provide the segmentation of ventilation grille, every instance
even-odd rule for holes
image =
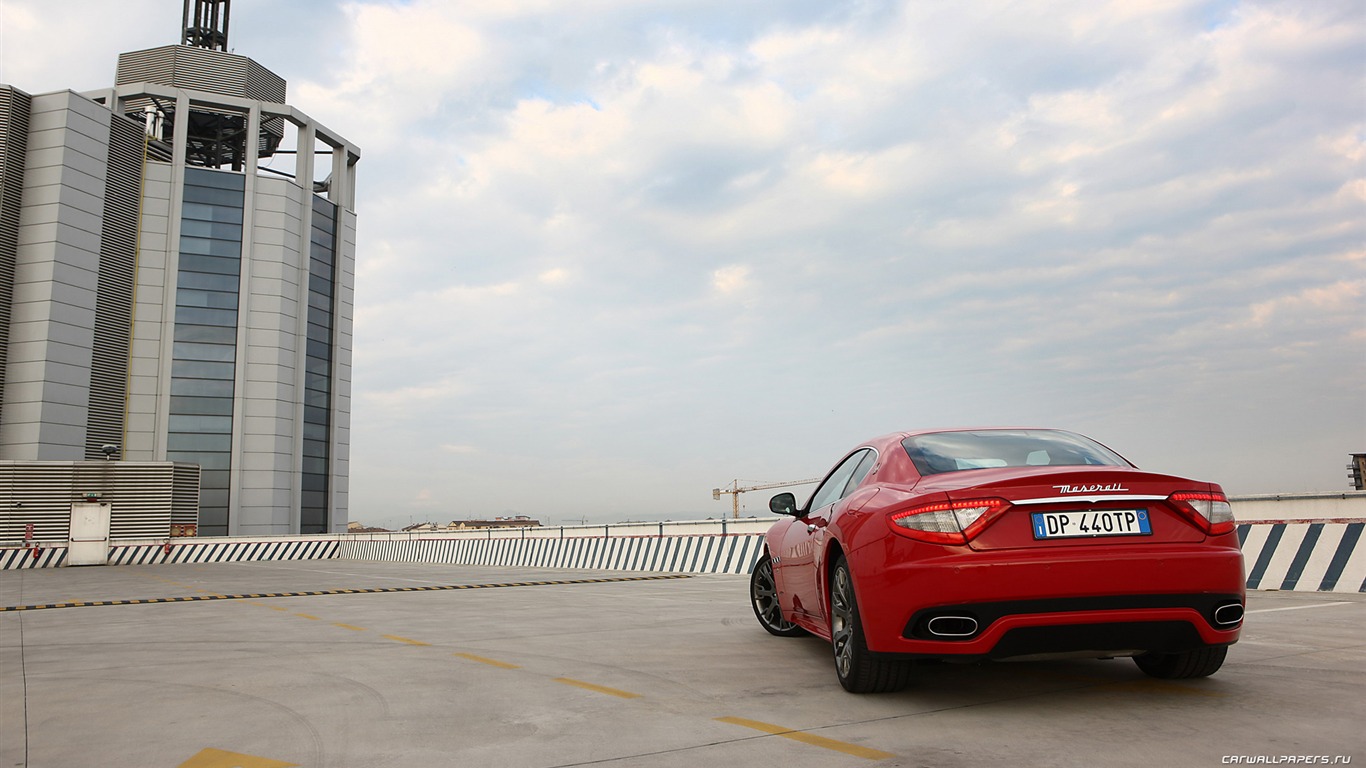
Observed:
[[[8,334],[10,325],[19,218],[22,196],[27,136],[29,124],[31,99],[28,95],[7,86],[0,86],[0,404],[4,396],[4,372],[7,366]],[[0,421],[4,413],[0,409]]]
[[[196,464],[176,462],[173,466],[171,513],[170,523],[174,525],[186,525],[197,524],[198,519],[201,473],[201,467]]]
[[[144,82],[176,87],[204,92],[283,104],[286,97],[286,81],[250,58],[228,53],[187,46],[164,46],[146,50],[121,54],[118,60],[116,86]]]
[[[103,459],[101,447],[106,444],[118,445],[122,451],[131,332],[144,141],[140,127],[130,121],[116,117],[111,121],[109,155],[99,269],[85,451],[86,460]]]
[[[0,542],[26,539],[26,525],[34,526],[32,538],[36,540],[67,540],[69,536],[74,463],[0,462]]]
[[[34,525],[34,541],[68,540],[72,503],[97,500],[112,506],[111,539],[168,538],[172,523],[194,523],[198,497],[198,466],[171,462],[98,462],[0,462],[0,541],[10,542],[24,540],[28,524]]]

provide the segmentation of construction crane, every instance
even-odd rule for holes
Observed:
[[[733,506],[733,518],[739,518],[739,494],[750,491],[761,490],[808,484],[818,482],[821,478],[811,478],[802,480],[760,484],[743,487],[738,485],[738,479],[733,481],[730,488],[713,488],[713,500],[720,500],[722,495],[731,495]]]

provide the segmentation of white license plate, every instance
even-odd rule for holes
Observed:
[[[1147,509],[1128,510],[1084,510],[1065,512],[1045,512],[1032,514],[1033,535],[1036,540],[1061,538],[1152,535],[1150,520]]]

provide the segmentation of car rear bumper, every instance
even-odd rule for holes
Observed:
[[[1141,651],[1171,652],[1236,642],[1240,631],[1244,596],[1242,553],[1234,547],[1175,545],[1147,548],[1140,554],[1131,547],[1107,547],[1102,545],[1061,552],[1057,550],[1035,553],[982,553],[955,547],[936,547],[935,556],[927,557],[922,545],[917,557],[889,565],[890,551],[860,552],[851,561],[866,640],[870,651],[936,657],[1000,658],[1053,653],[1121,653]]]

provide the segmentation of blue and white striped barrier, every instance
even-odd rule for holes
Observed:
[[[435,538],[380,540],[343,540],[338,558],[382,561],[514,567],[587,569],[633,571],[744,574],[751,570],[762,548],[762,533],[740,533],[667,536],[654,536],[542,538]]]
[[[64,564],[67,551],[66,546],[52,547],[41,546],[32,548],[24,547],[0,548],[0,570],[13,570],[58,567]]]
[[[1238,535],[1243,548],[1248,590],[1320,591],[1327,592],[1366,592],[1366,547],[1361,547],[1361,539],[1366,520],[1354,519],[1333,520],[1274,520],[1238,525]]]
[[[292,537],[254,540],[175,539],[163,540],[115,541],[110,546],[106,565],[133,565],[175,563],[215,563],[261,561],[334,559],[338,557],[339,541],[334,537]],[[58,567],[66,565],[67,545],[63,542],[52,546],[42,543],[35,547],[0,547],[0,570]]]
[[[274,537],[255,539],[172,539],[168,552],[166,540],[111,543],[110,565],[332,559],[509,567],[729,574],[748,574],[763,550],[762,526],[732,523],[726,533],[715,523],[688,524],[686,532],[631,528],[631,535],[612,535],[612,527],[575,529],[529,529],[512,536],[510,531],[439,534],[375,534]],[[1261,520],[1239,524],[1237,531],[1242,546],[1249,589],[1366,593],[1366,543],[1362,542],[1366,518]],[[64,566],[66,551],[65,544],[32,548],[0,547],[0,570]]]
[[[314,539],[310,540],[269,540],[247,541],[233,540],[223,541],[203,540],[175,541],[168,545],[164,542],[114,543],[110,548],[108,565],[179,563],[207,563],[296,560],[336,559],[340,542],[334,539]]]

